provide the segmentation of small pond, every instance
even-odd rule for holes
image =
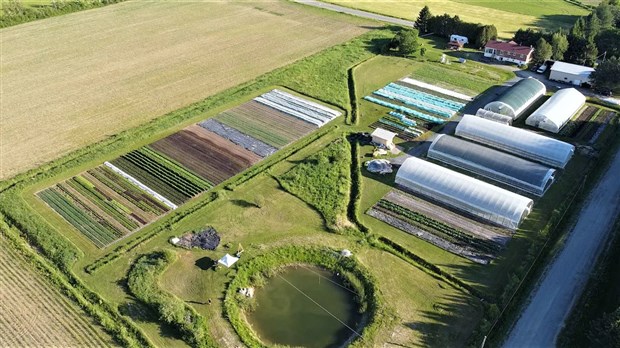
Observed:
[[[301,267],[291,267],[283,272],[269,279],[264,287],[257,289],[255,295],[258,307],[252,312],[246,314],[247,318],[254,330],[265,343],[307,347],[312,348],[339,347],[355,334],[351,329],[359,331],[358,325],[362,317],[358,312],[358,304],[354,301],[355,294],[342,286],[341,280],[332,273],[315,267],[305,266]]]

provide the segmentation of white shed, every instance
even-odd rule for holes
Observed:
[[[586,97],[574,88],[566,88],[558,91],[552,96],[540,107],[529,116],[525,122],[528,125],[535,127],[554,133],[558,133],[563,126],[579,111],[586,101]]]
[[[381,128],[377,128],[371,133],[372,141],[372,142],[378,144],[378,145],[382,145],[391,150],[394,146],[393,139],[397,134]]]
[[[563,82],[573,84],[578,86],[584,83],[590,83],[590,74],[596,70],[594,68],[573,64],[557,61],[551,67],[549,79],[551,80]]]

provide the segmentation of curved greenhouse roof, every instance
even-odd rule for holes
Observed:
[[[574,153],[574,146],[564,142],[532,132],[469,115],[465,115],[457,125],[455,133],[458,136],[497,148],[504,151],[529,159],[554,167],[564,168]]]
[[[402,165],[396,174],[396,183],[413,192],[423,195],[452,207],[505,227],[516,229],[520,223],[529,213],[533,204],[533,200],[457,172],[415,157],[409,157]]]
[[[535,127],[554,133],[558,133],[559,131],[583,105],[585,105],[586,97],[574,88],[566,88],[558,91],[552,96],[540,107],[526,119],[526,124]]]
[[[527,78],[519,81],[512,86],[497,99],[497,100],[487,104],[484,109],[509,116],[515,119],[539,98],[546,93],[546,89],[545,85],[536,79],[532,78]]]
[[[480,108],[476,112],[475,116],[483,118],[500,123],[508,125],[511,125],[513,120],[512,117],[496,113],[496,112],[491,111]]]
[[[542,196],[552,183],[554,179],[555,170],[540,164],[536,163],[490,148],[447,135],[439,135],[433,142],[428,151],[428,157],[466,170],[536,195]]]

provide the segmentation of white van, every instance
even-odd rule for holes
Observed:
[[[547,69],[547,65],[545,64],[542,65],[538,68],[536,72],[540,74],[544,73]]]

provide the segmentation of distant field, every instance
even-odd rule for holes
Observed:
[[[493,24],[497,27],[499,36],[509,38],[518,29],[524,27],[531,27],[552,29],[554,28],[571,26],[578,17],[589,14],[587,10],[570,4],[562,0],[520,0],[498,1],[462,0],[401,0],[379,1],[335,0],[326,0],[332,3],[406,19],[415,19],[423,6],[428,5],[432,14],[439,15],[446,13],[459,16],[464,21],[487,24]]]
[[[73,150],[197,101],[325,48],[363,33],[367,29],[339,19],[344,17],[328,13],[321,15],[316,10],[282,1],[257,3],[221,2],[145,2],[135,1],[43,20],[1,30],[2,60],[0,67],[3,82],[1,113],[3,117],[0,133],[0,179],[9,177]]]
[[[109,338],[89,323],[86,315],[70,303],[38,274],[31,270],[19,254],[13,251],[4,236],[0,235],[0,291],[0,342],[3,347],[29,346],[66,347],[72,346],[95,347],[105,347],[110,346]]]

